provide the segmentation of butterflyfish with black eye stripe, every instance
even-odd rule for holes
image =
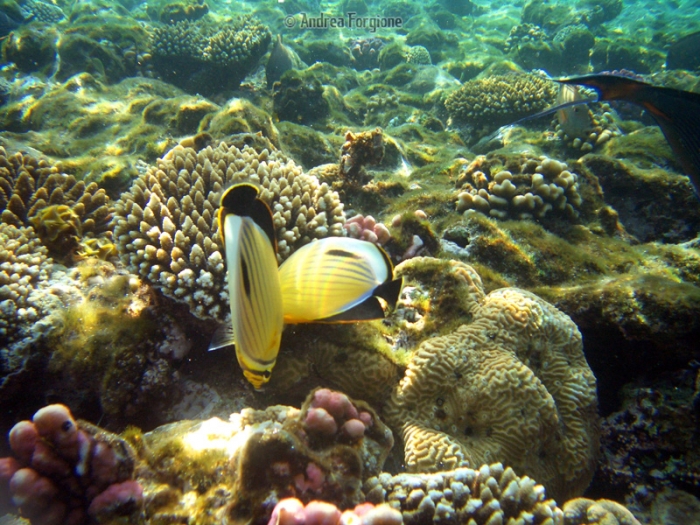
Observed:
[[[402,278],[393,280],[393,265],[383,249],[370,242],[344,237],[328,237],[308,244],[299,249],[280,266],[279,272],[285,323],[325,322],[330,323],[359,321],[384,318],[385,310],[396,305],[402,286]]]
[[[230,302],[232,335],[228,329],[218,333],[210,346],[210,350],[234,343],[237,359],[247,380],[257,389],[269,381],[279,351],[283,326],[282,300],[276,255],[276,240],[272,215],[270,209],[259,197],[259,189],[250,184],[238,184],[227,189],[222,196],[218,217],[218,224],[226,255],[228,289]]]
[[[402,279],[393,279],[393,265],[384,250],[371,243],[350,238],[332,237],[312,242],[293,253],[281,267],[277,267],[275,229],[270,209],[259,197],[259,191],[254,185],[242,183],[232,186],[222,195],[218,218],[219,229],[226,255],[228,289],[231,308],[231,324],[223,326],[214,334],[209,351],[234,344],[237,358],[245,377],[258,390],[269,380],[279,352],[283,323],[334,323],[360,321],[383,318],[387,311],[395,307],[402,287]]]

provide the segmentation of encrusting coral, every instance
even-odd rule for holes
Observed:
[[[38,160],[24,153],[8,154],[4,148],[0,146],[0,206],[2,222],[19,226],[33,226],[42,241],[52,253],[64,257],[73,255],[79,248],[81,239],[108,236],[111,211],[107,194],[94,183],[86,184],[72,176],[60,172],[58,168],[49,164],[45,159]]]
[[[591,480],[598,452],[599,432],[595,378],[585,359],[580,333],[569,317],[533,294],[514,288],[504,288],[485,295],[478,275],[472,271],[464,273],[472,279],[464,306],[473,318],[449,335],[425,340],[412,355],[406,372],[384,413],[386,420],[404,436],[406,468],[413,472],[437,471],[465,465],[475,466],[492,461],[499,461],[536,478],[556,497],[564,499],[581,493]]]
[[[557,88],[554,82],[542,76],[530,73],[514,75],[495,75],[490,77],[468,81],[460,88],[449,95],[445,101],[445,106],[450,116],[455,122],[468,125],[485,134],[528,115],[544,109],[552,104],[556,98]]]
[[[296,249],[316,238],[343,235],[344,211],[338,195],[315,177],[303,173],[300,167],[272,147],[258,151],[247,145],[241,149],[223,142],[215,147],[208,146],[198,151],[191,147],[176,146],[135,181],[129,192],[124,193],[116,204],[114,233],[122,260],[149,282],[160,287],[165,295],[188,305],[193,314],[201,318],[225,319],[228,311],[228,297],[225,287],[225,265],[216,216],[222,191],[233,183],[248,182],[261,186],[261,198],[271,207],[278,240],[278,259],[283,260]]]
[[[83,421],[75,421],[67,407],[57,404],[45,407],[35,413],[31,421],[23,421],[16,424],[9,434],[10,445],[15,457],[0,458],[0,484],[8,486],[14,505],[18,507],[22,516],[34,525],[80,525],[95,522],[105,523],[110,519],[139,516],[143,500],[142,486],[133,479],[136,460],[135,452],[127,442],[117,436]]]
[[[571,220],[578,217],[577,209],[583,201],[578,189],[577,175],[569,170],[567,164],[545,156],[537,157],[525,154],[512,159],[490,154],[486,156],[479,156],[469,164],[457,180],[458,191],[456,207],[458,212],[473,209],[499,219],[544,219],[548,213],[563,215]]]

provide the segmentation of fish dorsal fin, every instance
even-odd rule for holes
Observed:
[[[208,348],[208,351],[212,351],[231,346],[235,344],[233,329],[230,323],[224,323],[219,326],[213,335]]]
[[[277,243],[272,213],[268,205],[259,198],[260,191],[255,185],[247,183],[240,183],[232,186],[225,190],[221,198],[219,213],[219,229],[225,245],[223,222],[225,214],[233,214],[244,217],[250,217],[266,234],[273,246],[275,253],[277,253]]]

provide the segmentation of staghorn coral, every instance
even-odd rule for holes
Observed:
[[[445,106],[451,119],[456,123],[468,125],[485,135],[503,125],[511,123],[521,118],[546,108],[554,102],[558,89],[554,82],[541,75],[516,73],[508,75],[495,75],[490,77],[468,81],[460,88],[449,95],[445,101]]]
[[[485,296],[479,282],[473,281],[475,287],[465,300],[472,303],[462,306],[473,315],[471,323],[461,326],[450,335],[425,340],[413,354],[404,377],[395,391],[385,413],[390,424],[401,431],[405,444],[405,458],[408,471],[434,471],[498,460],[538,479],[555,497],[564,498],[583,492],[591,479],[598,449],[598,424],[595,380],[583,353],[580,332],[567,316],[533,294],[514,288],[496,290]]]
[[[136,457],[133,448],[121,438],[84,421],[75,421],[66,405],[48,405],[35,413],[31,421],[21,421],[12,428],[9,435],[10,444],[15,457],[0,458],[0,484],[8,484],[13,503],[19,508],[21,515],[35,525],[48,525],[100,523],[119,518],[137,518],[143,501],[141,484],[133,480]]]
[[[479,469],[463,468],[432,474],[401,474],[393,476],[385,473],[367,480],[363,488],[368,500],[374,504],[387,503],[401,511],[405,525],[422,525],[430,523],[449,525],[469,524],[480,525],[500,523],[561,524],[563,514],[554,501],[546,498],[544,487],[527,476],[518,477],[511,467],[504,468],[501,463],[483,465]]]
[[[490,154],[486,156],[479,156],[469,164],[457,180],[458,191],[456,207],[458,212],[473,209],[499,219],[515,218],[520,219],[544,219],[548,213],[560,215],[573,219],[578,217],[577,208],[582,204],[582,198],[578,191],[577,175],[569,170],[567,164],[544,156],[538,157],[525,155],[509,158]]]
[[[160,286],[165,295],[186,304],[197,317],[224,320],[228,313],[228,295],[225,290],[225,266],[220,244],[216,214],[223,189],[234,183],[247,181],[261,186],[261,197],[272,209],[278,240],[278,259],[283,260],[297,248],[313,239],[333,235],[342,236],[345,217],[337,194],[316,179],[303,173],[300,167],[277,151],[265,149],[258,151],[247,145],[241,149],[223,142],[215,147],[209,146],[199,151],[178,145],[140,176],[116,204],[115,221],[115,235],[122,260],[151,283]]]
[[[19,226],[32,225],[46,246],[54,253],[63,257],[72,255],[78,248],[80,238],[95,238],[108,235],[111,212],[106,193],[94,183],[87,184],[59,171],[56,166],[52,166],[45,160],[37,160],[27,154],[17,153],[10,155],[0,146],[0,201],[1,219],[3,223]]]

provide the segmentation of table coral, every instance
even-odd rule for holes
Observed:
[[[457,185],[460,190],[457,196],[457,211],[462,212],[466,210],[473,209],[499,219],[511,218],[544,220],[547,214],[566,217],[570,220],[578,218],[578,209],[583,201],[578,188],[577,175],[570,170],[567,164],[545,156],[537,157],[527,154],[511,156],[491,155],[479,156],[468,165],[457,181]]]
[[[395,392],[385,413],[390,424],[401,431],[405,444],[405,458],[408,471],[432,471],[453,468],[464,464],[477,465],[491,461],[500,461],[538,479],[551,493],[560,498],[579,494],[586,488],[593,474],[598,448],[598,424],[595,379],[585,359],[580,332],[567,316],[533,294],[514,288],[504,288],[479,298],[481,294],[471,295],[473,319],[449,335],[426,340],[413,354],[404,377]]]
[[[352,400],[340,392],[321,389],[311,393],[300,410],[292,407],[272,406],[264,410],[244,409],[225,422],[216,418],[205,421],[184,421],[162,427],[139,438],[142,445],[141,455],[145,460],[139,479],[144,485],[147,513],[153,521],[195,519],[199,523],[217,523],[234,520],[249,520],[253,523],[266,523],[275,505],[282,498],[295,497],[304,502],[320,499],[346,509],[364,501],[361,489],[364,480],[379,473],[393,442],[392,433],[365,402]]]
[[[43,408],[34,414],[32,421],[23,421],[15,425],[8,436],[15,457],[0,458],[0,483],[8,484],[13,503],[19,508],[21,515],[35,525],[88,524],[95,520],[103,523],[113,519],[128,517],[134,518],[140,514],[143,497],[141,485],[133,480],[136,457],[133,448],[119,437],[83,421],[76,421],[66,406],[55,404]]]
[[[215,147],[208,146],[198,151],[191,147],[176,146],[138,178],[129,191],[124,193],[116,204],[115,235],[122,260],[149,282],[160,287],[164,294],[189,306],[193,314],[201,318],[225,319],[228,311],[228,296],[225,286],[225,265],[220,245],[216,215],[222,190],[232,184],[245,181],[261,186],[261,198],[271,207],[278,240],[278,259],[283,260],[297,248],[313,239],[331,235],[342,236],[345,217],[338,195],[316,179],[303,173],[300,167],[275,149],[258,151],[246,145],[241,149],[223,142]]]
[[[445,101],[445,106],[451,119],[456,123],[470,125],[481,137],[503,125],[509,124],[521,118],[546,108],[554,102],[558,88],[554,82],[541,75],[516,73],[508,75],[497,75],[468,81],[460,88],[449,95]]]

